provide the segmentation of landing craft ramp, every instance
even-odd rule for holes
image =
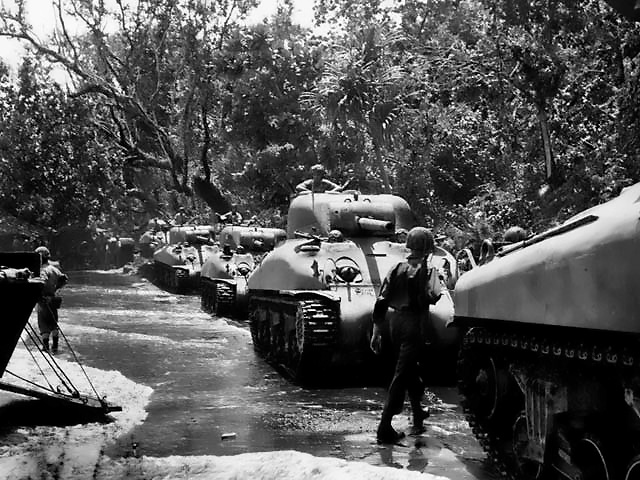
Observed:
[[[0,380],[0,390],[2,390],[71,406],[77,406],[85,410],[104,414],[115,411],[121,411],[122,407],[109,404],[96,394],[95,398],[80,394],[60,367],[54,357],[40,350],[38,335],[28,323],[32,312],[42,293],[43,281],[38,277],[41,265],[39,254],[32,252],[0,252],[0,330],[0,377],[5,377],[5,373],[21,379],[27,386],[22,386]],[[55,390],[50,386],[43,386],[14,374],[6,369],[23,332],[32,342],[30,353],[35,362],[35,354],[41,355],[43,360],[61,380],[67,391]],[[35,345],[36,352],[31,351]]]

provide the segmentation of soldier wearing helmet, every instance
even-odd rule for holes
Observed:
[[[342,231],[341,231],[337,229],[334,229],[329,232],[328,237],[328,242],[331,243],[339,243],[344,241],[344,237]]]
[[[408,393],[413,415],[412,434],[419,434],[425,430],[423,422],[429,415],[429,411],[422,408],[422,401],[424,386],[420,374],[420,359],[424,347],[422,327],[423,318],[428,315],[429,305],[437,303],[440,293],[432,290],[430,280],[433,275],[437,275],[436,269],[428,265],[427,260],[435,248],[433,234],[425,227],[415,227],[407,233],[406,246],[410,252],[406,261],[398,263],[388,274],[384,280],[372,314],[373,328],[371,347],[376,354],[380,353],[382,344],[382,325],[386,321],[388,309],[391,309],[389,324],[392,345],[398,354],[394,375],[389,388],[381,419],[377,431],[377,439],[379,443],[395,443],[405,435],[395,430],[392,425],[393,416],[402,412],[404,406],[405,392]]]
[[[311,166],[312,178],[299,183],[296,187],[297,193],[311,193],[334,192],[340,192],[343,187],[325,178],[326,172],[324,166],[320,164]]]
[[[240,225],[243,220],[242,214],[238,211],[238,205],[233,203],[230,211],[224,214],[219,217],[221,222],[228,223],[235,225]]]
[[[58,327],[58,310],[61,304],[61,297],[56,295],[57,291],[67,283],[68,277],[56,266],[49,262],[50,258],[50,252],[47,247],[41,246],[34,251],[41,256],[40,278],[44,281],[42,295],[38,303],[38,325],[43,345],[44,351],[49,351],[49,338],[52,337],[52,353],[57,353],[58,349],[59,328]]]

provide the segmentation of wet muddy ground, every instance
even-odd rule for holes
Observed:
[[[199,296],[168,294],[140,278],[111,272],[72,272],[70,284],[63,290],[64,303],[60,315],[63,331],[85,364],[103,370],[117,370],[133,381],[153,388],[146,421],[107,447],[105,452],[109,457],[191,455],[223,455],[280,450],[296,450],[319,456],[330,456],[440,475],[456,480],[500,478],[489,466],[461,413],[455,388],[431,386],[428,398],[432,411],[426,434],[419,437],[406,437],[401,446],[380,446],[375,443],[375,430],[385,395],[384,387],[305,389],[290,383],[254,353],[247,324],[229,319],[213,317],[201,311]],[[409,432],[408,415],[400,415],[394,421],[396,428]]]

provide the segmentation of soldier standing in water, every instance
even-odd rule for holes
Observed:
[[[390,324],[391,344],[398,354],[393,378],[389,387],[381,419],[377,431],[377,439],[379,443],[395,443],[404,437],[404,433],[398,432],[392,426],[393,416],[401,413],[404,406],[405,393],[408,393],[413,415],[412,434],[419,434],[425,431],[423,422],[429,415],[429,411],[423,409],[421,404],[424,393],[424,386],[420,373],[420,363],[425,341],[424,314],[428,315],[429,305],[436,303],[441,293],[431,286],[432,275],[437,275],[436,269],[428,267],[426,260],[435,247],[432,233],[424,227],[415,227],[407,233],[406,246],[411,251],[406,261],[400,262],[392,269],[384,280],[372,314],[373,330],[371,341],[371,348],[376,354],[380,353],[382,340],[381,328],[386,316],[387,310],[391,307]]]
[[[59,334],[58,321],[58,310],[61,305],[61,297],[56,295],[57,291],[67,283],[68,277],[56,266],[50,263],[50,252],[47,247],[41,246],[34,250],[41,256],[41,263],[40,276],[44,281],[44,285],[41,298],[38,303],[38,325],[43,345],[44,351],[49,351],[49,338],[52,337],[52,344],[51,349],[52,353],[57,353],[58,349]]]

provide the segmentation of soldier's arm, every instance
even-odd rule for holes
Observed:
[[[309,179],[299,183],[296,187],[296,191],[299,193],[308,192],[310,193],[313,180]]]
[[[325,186],[327,187],[327,191],[334,192],[338,192],[342,191],[343,187],[327,179],[323,179],[322,181]]]

